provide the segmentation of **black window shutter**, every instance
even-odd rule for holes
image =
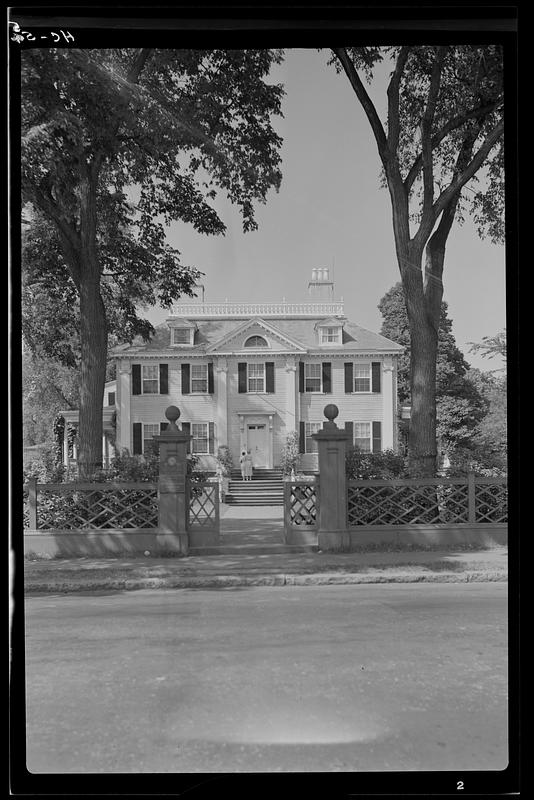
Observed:
[[[331,362],[324,362],[322,365],[322,377],[323,393],[328,393],[328,394],[332,392],[331,367]]]
[[[182,394],[190,394],[190,363],[183,363],[181,366],[181,387]]]
[[[213,395],[214,391],[214,377],[213,362],[209,362],[208,365],[208,393]]]
[[[354,388],[353,369],[353,365],[350,361],[350,363],[345,363],[344,367],[345,377],[345,393],[352,393]]]
[[[301,421],[299,424],[299,453],[305,453],[305,422]]]
[[[115,404],[115,396],[116,396],[115,392],[109,392],[108,395],[108,406],[114,406]]]
[[[381,393],[381,366],[380,362],[372,362],[372,393]]]
[[[182,422],[181,424],[181,428],[182,432],[189,436],[191,435],[191,424],[188,422]],[[191,452],[191,441],[189,440],[186,447],[186,452],[189,453]]]
[[[132,395],[141,395],[141,364],[132,364]]]
[[[238,362],[238,393],[247,393],[247,366],[246,362]]]
[[[160,425],[160,432],[164,432],[168,428],[169,424],[168,422],[161,422]]]
[[[215,438],[215,427],[213,421],[208,423],[209,434],[208,447],[208,451],[210,454],[214,454]]]
[[[345,424],[345,429],[346,433],[348,433],[350,438],[349,439],[348,445],[349,447],[353,447],[354,443],[354,434],[353,430],[354,430],[352,421],[346,421]]]
[[[142,454],[142,442],[143,438],[142,423],[138,422],[133,423],[133,454],[138,455]]]
[[[265,367],[265,372],[266,378],[265,382],[266,386],[266,393],[274,393],[275,391],[274,362],[266,362]]]
[[[160,389],[160,394],[168,394],[169,390],[168,385],[168,364],[160,364],[159,367]]]
[[[375,453],[381,452],[382,448],[381,437],[381,421],[372,421],[372,452]]]
[[[299,362],[299,391],[300,393],[304,393],[305,389],[305,366],[303,361]]]

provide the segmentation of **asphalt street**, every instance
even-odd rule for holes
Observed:
[[[209,590],[180,589],[26,597],[26,674],[27,766],[32,773],[257,772],[324,772],[430,770],[502,770],[507,766],[507,587],[505,583],[418,584],[262,587]]]

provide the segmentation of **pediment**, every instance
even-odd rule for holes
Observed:
[[[306,347],[296,340],[283,333],[273,325],[260,318],[253,318],[236,325],[235,329],[226,334],[207,348],[207,352],[216,353],[240,352],[247,353],[266,353],[294,351],[301,352],[306,352]],[[256,347],[258,346],[249,347],[245,344],[249,338],[259,336],[267,342],[267,346]]]
[[[324,319],[319,320],[315,325],[315,329],[322,327],[344,327],[346,322],[346,318],[342,317],[336,317],[332,316]]]

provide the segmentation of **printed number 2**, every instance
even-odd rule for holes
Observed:
[[[463,790],[464,788],[464,782],[462,781],[458,781],[456,787],[457,790]]]

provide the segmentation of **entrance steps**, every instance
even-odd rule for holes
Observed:
[[[239,470],[232,470],[226,495],[225,502],[230,505],[245,505],[250,506],[273,505],[283,505],[283,490],[284,486],[282,478],[282,469],[273,469],[259,468],[254,470],[251,481],[244,481]]]

